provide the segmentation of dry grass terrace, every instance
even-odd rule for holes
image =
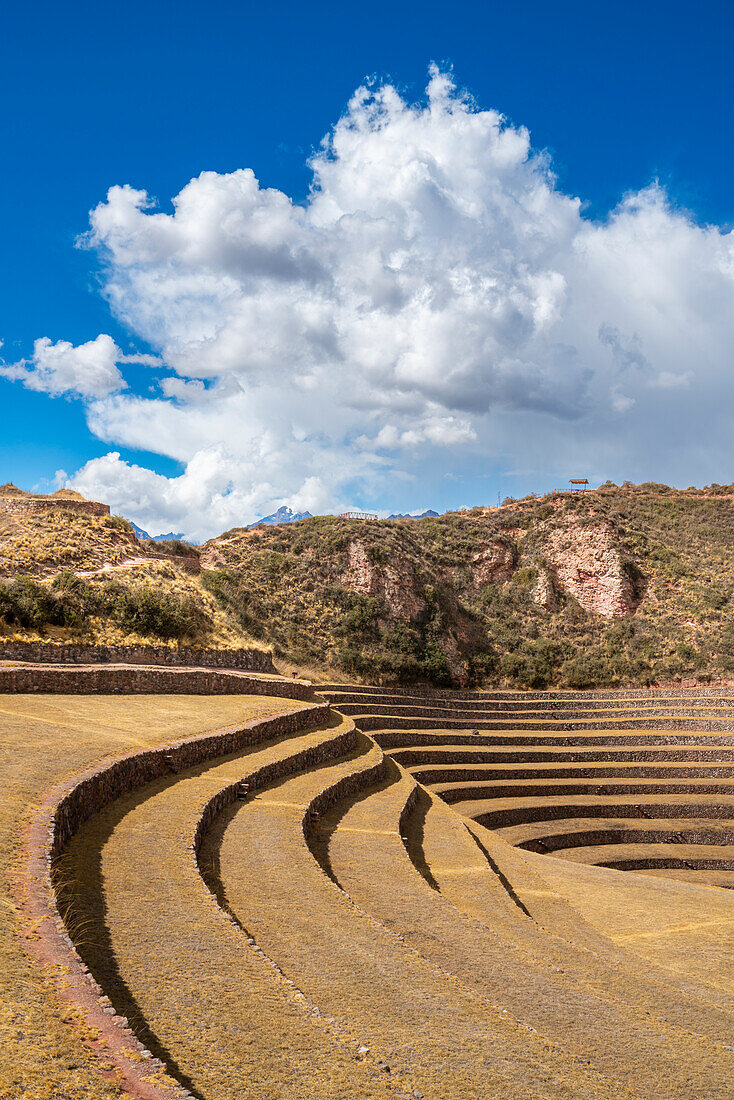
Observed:
[[[710,700],[686,698],[671,719],[630,718],[628,734],[606,719],[588,731],[580,697],[570,732],[568,708],[547,711],[548,696],[517,701],[544,714],[527,730],[470,733],[447,728],[446,718],[375,713],[365,691],[339,692],[370,719],[374,737],[324,706],[288,736],[269,733],[235,752],[153,779],[100,809],[72,837],[58,870],[59,902],[75,946],[112,1003],[170,1075],[200,1100],[639,1100],[729,1100],[734,1069],[733,893],[713,886],[711,859],[728,885],[727,847],[734,810],[732,715],[698,719]],[[262,697],[35,697],[0,701],[11,790],[2,813],[7,852],[41,793],[96,759],[291,708],[293,701]],[[69,1027],[13,937],[20,919],[6,891],[6,930],[0,944],[21,1058],[0,1063],[1,1100],[112,1100],[116,1087],[95,1075],[80,1026]],[[644,862],[644,875],[607,866],[613,860]],[[472,721],[459,695],[451,705],[461,721]],[[655,713],[659,700],[647,698],[639,711]]]
[[[0,696],[0,755],[2,759],[3,797],[0,803],[0,847],[2,866],[0,893],[0,1099],[5,1100],[109,1100],[120,1095],[118,1086],[99,1077],[96,1058],[84,1044],[85,1030],[54,998],[36,964],[24,954],[17,933],[30,931],[17,907],[10,887],[18,872],[18,839],[44,792],[101,760],[114,758],[127,752],[239,724],[259,716],[285,711],[299,705],[292,700],[264,696],[250,697],[137,696],[133,697],[37,696]]]
[[[124,1012],[146,1044],[195,1095],[219,1100],[308,1098],[312,1100],[366,1100],[386,1097],[385,1086],[376,1071],[355,1060],[353,1051],[339,1043],[318,1015],[314,1016],[301,995],[248,943],[242,931],[226,918],[201,880],[189,846],[204,807],[221,789],[258,769],[331,742],[345,727],[335,724],[296,736],[280,738],[150,784],[119,799],[86,824],[71,843],[68,856],[69,889],[63,893],[80,952],[120,1012]],[[298,866],[287,871],[298,877]],[[271,881],[267,870],[262,883]]]

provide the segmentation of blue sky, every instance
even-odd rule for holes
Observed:
[[[722,313],[730,302],[720,247],[694,232],[709,223],[723,241],[734,220],[731,125],[733,9],[722,3],[400,4],[351,5],[131,4],[123,8],[88,4],[15,6],[5,13],[0,55],[4,168],[0,178],[4,262],[0,271],[0,336],[5,364],[24,364],[1,381],[0,478],[26,486],[50,484],[59,468],[84,490],[106,491],[120,508],[147,523],[185,527],[197,534],[287,500],[322,507],[352,504],[391,510],[491,502],[497,494],[549,488],[574,473],[683,483],[734,479],[723,404],[729,401],[728,331],[715,332],[704,306],[686,319],[693,338],[684,363],[652,331],[661,312],[680,319],[681,309],[711,277]],[[303,203],[312,179],[307,160],[343,114],[351,95],[368,78],[393,85],[406,104],[424,104],[431,61],[473,97],[472,111],[501,111],[511,128],[527,127],[534,151],[547,150],[555,177],[553,196],[580,197],[583,226],[602,225],[626,194],[643,192],[657,179],[670,223],[663,236],[688,235],[672,261],[661,248],[657,275],[645,277],[648,311],[624,312],[606,276],[619,249],[644,256],[651,214],[639,215],[630,238],[619,232],[594,271],[600,287],[586,315],[553,334],[552,349],[529,345],[522,324],[500,355],[494,330],[466,349],[453,332],[452,355],[467,357],[461,385],[442,387],[440,363],[427,383],[404,366],[384,381],[397,336],[386,338],[383,363],[358,367],[378,372],[356,415],[342,388],[332,396],[324,364],[310,360],[306,367],[345,426],[343,439],[313,417],[295,427],[281,477],[269,457],[261,485],[254,485],[257,430],[297,415],[289,401],[282,408],[249,361],[225,378],[210,365],[201,373],[203,389],[238,385],[251,446],[245,459],[231,442],[220,411],[209,409],[211,428],[200,432],[199,450],[161,443],[167,429],[131,398],[137,393],[156,407],[176,403],[176,434],[204,416],[199,399],[154,389],[164,377],[197,378],[191,348],[169,324],[162,333],[140,310],[141,283],[133,291],[104,229],[87,250],[74,245],[113,184],[146,191],[170,215],[172,198],[204,170],[222,176],[250,167],[261,184]],[[156,354],[159,365],[124,364],[126,407],[112,392],[63,390],[33,380],[35,339],[82,345],[107,333],[123,353]],[[204,499],[174,479],[218,445],[217,422],[224,447],[215,473],[203,457]],[[584,367],[586,327],[598,336],[611,375],[594,391],[602,366]],[[420,231],[447,235],[439,250],[423,240],[420,265],[430,286],[430,263],[453,238],[444,223]],[[482,222],[484,255],[494,260],[504,228]],[[671,261],[695,276],[663,301]],[[570,266],[556,255],[540,266],[574,288]],[[684,442],[689,416],[708,426],[708,439]],[[354,361],[342,349],[328,377],[342,376]],[[112,452],[120,458],[74,479],[78,470]],[[465,243],[462,265],[476,282],[477,268]],[[165,479],[127,478],[130,465]],[[382,151],[378,171],[390,180],[389,152]],[[365,243],[350,238],[356,271]],[[641,444],[642,416],[658,418]],[[330,480],[325,472],[343,461],[344,477]],[[220,501],[208,521],[206,491]],[[436,132],[430,156],[448,147]],[[519,277],[514,270],[506,283],[511,300]],[[604,387],[611,403],[606,415],[598,397]],[[539,442],[534,449],[517,445],[529,436]],[[547,366],[564,353],[570,366]],[[156,269],[156,287],[171,272]],[[524,362],[515,378],[507,364]],[[117,286],[116,309],[106,300]],[[478,145],[466,154],[482,160]]]

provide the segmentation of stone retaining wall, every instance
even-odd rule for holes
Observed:
[[[272,762],[242,777],[249,787],[250,794],[281,778],[292,774],[299,770],[306,770],[332,759],[337,759],[353,750],[357,743],[357,731],[353,728],[342,732],[332,739]],[[193,846],[197,859],[206,834],[214,820],[230,805],[238,800],[241,780],[222,788],[206,805],[196,827]]]
[[[631,801],[615,804],[601,804],[575,803],[571,801],[564,805],[549,805],[510,807],[478,811],[473,816],[478,823],[492,830],[543,821],[597,817],[634,819],[697,818],[701,817],[701,805],[693,803],[646,803],[643,807]],[[731,815],[730,804],[706,804],[705,813],[708,819],[729,819]]]
[[[561,764],[552,768],[545,768],[535,765],[531,768],[483,768],[462,767],[463,761],[460,757],[457,762],[459,766],[452,768],[421,768],[422,756],[415,754],[406,764],[406,757],[399,749],[395,755],[398,762],[409,768],[417,782],[430,786],[476,782],[526,779],[530,776],[535,779],[579,779],[591,782],[601,779],[618,777],[623,773],[620,767],[600,767],[595,763],[574,768]],[[734,764],[702,768],[698,766],[672,766],[665,763],[664,776],[672,779],[699,778],[734,778]],[[624,778],[643,780],[660,775],[655,766],[640,766],[625,761]],[[673,759],[680,759],[679,753]]]
[[[128,1019],[118,1015],[80,957],[60,917],[53,883],[56,862],[69,840],[85,821],[115,798],[158,777],[230,753],[269,738],[299,731],[329,719],[329,705],[319,704],[263,719],[255,719],[243,726],[177,742],[154,750],[132,753],[109,764],[104,764],[48,794],[23,839],[25,893],[18,898],[39,934],[29,941],[29,949],[50,974],[56,974],[56,991],[61,1001],[82,1012],[87,1023],[98,1031],[105,1060],[110,1060],[129,1094],[141,1100],[195,1100],[184,1086],[159,1084],[153,1074],[170,1068],[153,1056],[136,1035]]]
[[[240,672],[222,670],[111,666],[105,667],[79,667],[22,666],[0,668],[0,693],[43,694],[180,694],[207,695],[236,694],[274,695],[287,698],[308,699],[312,697],[312,688],[307,682],[259,678]]]
[[[420,789],[416,781],[399,815],[398,827],[401,839],[405,836],[408,828],[409,820],[416,806]],[[409,851],[410,858],[415,867],[416,862]]]
[[[163,665],[184,667],[237,669],[246,671],[275,672],[270,651],[248,648],[215,650],[188,647],[103,645],[63,644],[40,642],[0,642],[0,661],[37,661],[45,663],[78,664],[116,663],[123,664]]]
[[[594,865],[624,871],[636,871],[656,868],[660,869],[695,870],[734,870],[734,860],[722,858],[676,858],[672,856],[646,857],[604,861]]]
[[[356,723],[363,731],[390,731],[455,730],[458,734],[475,729],[483,733],[487,731],[525,731],[535,733],[539,742],[550,745],[573,743],[567,738],[559,738],[548,734],[549,727],[538,721],[482,720],[469,720],[389,716],[373,716],[369,715],[357,716]],[[613,736],[617,731],[628,730],[734,731],[734,715],[730,718],[714,718],[710,719],[665,717],[632,719],[584,720],[553,721],[552,731],[577,732],[577,742],[585,744],[602,743],[600,739],[584,737],[585,731],[604,730]],[[527,744],[528,738],[488,738],[477,735],[472,737],[472,744]],[[629,736],[620,736],[617,742],[622,743],[630,740]],[[415,739],[414,744],[422,743]]]
[[[498,764],[545,764],[576,763],[584,766],[610,762],[638,764],[656,764],[669,761],[679,761],[681,756],[677,746],[680,742],[669,743],[669,748],[650,748],[643,742],[633,742],[621,750],[614,748],[588,750],[570,741],[566,752],[562,754],[535,748],[518,750],[511,753],[486,750],[465,753],[460,751],[402,748],[400,743],[393,745],[378,737],[381,744],[401,766],[411,770],[415,767],[427,764],[461,764],[471,763]],[[686,748],[686,759],[692,762],[719,763],[723,760],[731,762],[734,746],[731,742],[723,743],[717,739],[712,739],[710,747]],[[691,740],[687,739],[683,743],[690,746]]]
[[[489,705],[480,710],[476,709],[466,710],[462,708],[412,707],[332,703],[343,714],[352,716],[361,727],[364,719],[381,719],[384,725],[406,718],[424,723],[428,719],[438,729],[444,720],[453,723],[459,721],[487,728],[490,722],[498,722],[525,729],[524,723],[552,723],[554,728],[560,727],[561,722],[600,721],[617,723],[622,720],[642,720],[675,719],[721,719],[734,721],[734,710],[730,700],[710,701],[704,706],[695,706],[681,702],[665,706],[613,707],[592,709],[563,707],[557,710],[553,703],[542,709],[525,709],[520,712]]]
[[[328,721],[330,713],[328,703],[299,708],[289,713],[252,721],[245,726],[173,743],[161,748],[131,753],[86,775],[57,803],[51,824],[52,833],[48,853],[50,860],[55,860],[72,837],[86,820],[119,797],[156,779],[216,758],[240,751],[246,747],[274,737],[297,732],[314,725]]]
[[[344,798],[360,793],[367,788],[383,780],[387,773],[387,763],[381,749],[379,759],[372,765],[349,773],[322,789],[309,803],[302,820],[302,829],[305,842],[312,854],[329,878],[334,878],[325,868],[314,845],[314,827],[318,817]]]
[[[548,836],[531,838],[516,843],[516,847],[524,850],[542,853],[552,852],[561,849],[615,844],[626,845],[633,843],[665,843],[670,842],[690,844],[713,845],[734,844],[734,831],[724,828],[712,829],[698,824],[691,828],[681,829],[679,825],[669,830],[661,829],[631,829],[625,826],[625,820],[621,820],[617,829],[591,829],[569,833],[554,833]]]
[[[664,784],[655,782],[606,784],[602,782],[580,782],[573,784],[537,785],[516,783],[511,786],[494,786],[491,782],[486,785],[478,786],[464,785],[460,782],[437,793],[449,806],[461,802],[483,801],[489,804],[496,800],[503,802],[514,800],[552,797],[583,798],[589,796],[614,797],[624,798],[638,796],[641,802],[650,796],[663,795],[667,797],[683,795],[729,795],[733,789],[730,783],[703,782],[695,784],[677,783]]]
[[[523,704],[556,700],[565,701],[587,701],[635,698],[652,699],[663,697],[679,698],[713,696],[720,695],[731,699],[734,694],[734,684],[728,679],[722,678],[712,682],[698,684],[688,681],[681,684],[669,682],[643,687],[573,690],[533,690],[523,691],[439,689],[429,685],[414,685],[402,688],[391,686],[387,688],[345,684],[320,684],[318,689],[322,694],[334,697],[334,705],[338,707],[338,698],[346,703],[370,699],[374,703],[399,698],[404,701],[413,698],[419,701],[419,705],[424,705],[426,699],[465,701],[484,701],[488,704],[498,701],[518,702]]]
[[[582,700],[573,702],[567,701],[531,702],[525,705],[506,702],[498,703],[491,700],[462,704],[435,706],[426,701],[420,704],[405,705],[401,703],[374,703],[370,700],[346,701],[331,699],[333,705],[343,714],[427,718],[457,718],[482,722],[484,718],[530,720],[536,721],[563,718],[571,719],[641,717],[646,715],[662,716],[669,712],[671,717],[721,716],[734,718],[734,699],[730,697],[708,697],[695,700],[664,697],[623,702],[605,701],[588,703]]]
[[[40,513],[63,510],[97,516],[110,516],[110,506],[102,503],[93,501],[59,498],[18,496],[0,496],[0,512],[17,515],[32,513]]]
[[[599,761],[655,761],[681,758],[677,750],[681,745],[702,747],[687,751],[686,760],[719,760],[722,751],[727,761],[734,746],[733,739],[713,736],[680,734],[594,737],[578,735],[571,737],[544,736],[536,739],[507,736],[468,736],[446,733],[426,734],[397,731],[378,732],[371,736],[385,749],[392,752],[398,762],[407,767],[417,763],[500,763],[559,762],[559,754],[550,750],[564,746],[563,762],[593,763]],[[491,749],[513,747],[512,755]],[[412,756],[412,749],[426,749]]]

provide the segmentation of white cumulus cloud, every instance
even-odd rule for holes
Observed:
[[[53,394],[74,392],[87,398],[90,428],[109,444],[156,452],[181,462],[185,473],[172,479],[122,461],[118,451],[87,463],[72,483],[153,526],[173,526],[199,535],[253,519],[283,502],[313,510],[370,500],[411,463],[427,471],[461,466],[464,454],[549,476],[579,463],[587,473],[691,480],[716,477],[732,458],[726,409],[734,396],[734,236],[716,226],[700,226],[655,184],[628,196],[603,221],[586,218],[580,200],[560,190],[546,155],[533,150],[528,133],[458,92],[450,75],[432,68],[424,102],[410,104],[390,85],[359,88],[311,161],[313,184],[303,203],[261,185],[250,167],[226,174],[204,172],[187,184],[164,213],[145,191],[115,185],[92,214],[84,244],[102,257],[106,296],[115,315],[135,339],[147,342],[169,369],[153,395],[126,391],[120,367],[126,360],[106,335],[78,348],[39,340],[32,361],[3,367],[3,374]],[[681,440],[703,432],[694,449],[681,449]]]
[[[157,357],[146,355],[125,355],[109,335],[101,334],[95,339],[76,346],[65,340],[53,342],[48,338],[35,339],[33,354],[30,360],[24,359],[12,364],[0,364],[0,376],[22,382],[27,388],[56,396],[68,394],[89,398],[101,398],[127,387],[126,382],[118,367],[119,363],[139,363],[147,365],[160,365]]]

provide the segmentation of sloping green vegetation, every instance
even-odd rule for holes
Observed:
[[[198,550],[181,540],[139,541],[130,522],[122,516],[96,516],[65,509],[62,496],[60,506],[43,511],[0,515],[0,636],[24,640],[35,639],[103,644],[180,643],[217,647],[247,646],[253,644],[198,579]]]
[[[129,584],[107,579],[97,584],[91,584],[70,571],[64,570],[49,584],[44,584],[26,575],[9,582],[0,582],[0,620],[8,625],[40,631],[49,626],[64,627],[81,630],[94,619],[109,619],[127,633],[167,640],[193,637],[213,624],[191,594],[180,594],[140,582]]]
[[[583,495],[556,494],[514,502],[497,509],[478,509],[425,520],[357,521],[325,516],[277,527],[233,530],[203,546],[204,583],[247,632],[274,645],[277,655],[308,666],[328,667],[365,679],[541,688],[553,685],[576,688],[734,675],[734,486],[680,491],[652,483],[639,486],[606,486]],[[584,532],[607,531],[632,603],[627,614],[609,618],[583,607],[560,577],[564,565],[551,555],[555,532],[569,533],[584,549]],[[591,564],[582,562],[579,570],[602,568],[592,556]]]
[[[198,581],[169,562],[164,561],[84,576],[67,569],[46,581],[24,574],[10,580],[0,581],[0,634],[21,639],[33,638],[106,644],[179,643],[227,647],[252,643]]]

